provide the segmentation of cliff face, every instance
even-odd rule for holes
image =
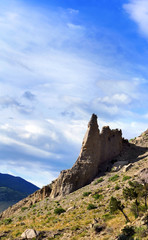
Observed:
[[[59,177],[53,182],[50,197],[53,198],[60,195],[61,196],[68,194],[90,183],[98,173],[106,168],[108,163],[116,156],[119,155],[122,149],[122,132],[117,129],[111,131],[109,127],[104,127],[100,133],[97,122],[97,115],[93,114],[88,125],[87,131],[83,140],[82,146],[79,157],[76,162],[71,169],[66,170],[61,172]]]
[[[72,192],[88,184],[96,177],[99,172],[106,170],[108,163],[115,157],[121,153],[123,140],[122,137],[122,132],[117,129],[112,131],[109,127],[103,127],[102,132],[100,133],[97,122],[97,116],[93,114],[88,125],[87,131],[83,140],[82,147],[79,156],[77,160],[71,169],[66,170],[62,171],[57,179],[50,184],[37,191],[21,201],[9,208],[1,214],[1,218],[4,218],[13,214],[19,212],[22,207],[29,207],[35,203],[48,197],[51,199],[59,196],[63,196]]]

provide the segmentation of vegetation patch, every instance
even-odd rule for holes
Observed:
[[[92,196],[95,200],[100,199],[100,200],[103,199],[103,195],[101,194],[95,193],[97,194],[95,194]]]
[[[98,179],[94,182],[94,185],[98,185],[96,184],[103,182],[104,180],[102,177]]]
[[[119,178],[119,174],[118,176],[117,174],[109,178],[110,179],[108,180],[113,182],[118,180]]]
[[[92,192],[84,192],[83,195],[85,197],[89,196],[91,193]]]
[[[8,219],[4,219],[4,224],[7,225],[11,223],[12,221],[12,219],[10,218],[6,218]]]
[[[132,177],[128,176],[123,176],[122,182],[123,181],[125,181],[130,179]]]
[[[22,207],[21,210],[23,212],[29,208],[26,207]]]
[[[87,210],[90,210],[98,208],[97,207],[97,206],[91,203],[90,203],[87,208]]]
[[[61,208],[55,208],[54,211],[55,214],[60,215],[60,214],[65,212],[65,209]]]

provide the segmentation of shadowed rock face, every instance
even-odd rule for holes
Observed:
[[[71,169],[65,170],[61,172],[59,177],[52,183],[52,190],[50,195],[51,199],[57,196],[62,196],[70,193],[90,183],[96,176],[100,172],[106,169],[107,165],[115,156],[119,155],[122,149],[122,132],[117,129],[111,131],[109,127],[104,127],[100,134],[97,122],[97,115],[93,114],[88,124],[88,128],[83,141],[82,146],[79,157],[76,162]]]

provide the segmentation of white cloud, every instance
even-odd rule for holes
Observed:
[[[71,23],[67,23],[67,25],[70,29],[77,30],[83,30],[85,28],[80,25],[73,24]]]
[[[3,162],[1,162],[1,173],[7,173],[12,175],[21,177],[28,181],[33,183],[34,184],[39,187],[43,187],[43,186],[48,184],[52,182],[53,180],[54,179],[58,177],[59,173],[59,172],[54,170],[48,165],[39,163],[39,162],[32,163],[31,161],[29,162],[25,162],[21,159],[19,159],[19,162],[14,161],[10,160],[7,160],[7,163]]]
[[[124,8],[130,16],[130,18],[136,22],[141,32],[147,37],[148,37],[148,27],[147,29],[148,23],[148,1],[146,0],[130,0],[129,3],[123,5]]]
[[[110,104],[114,104],[118,105],[125,104],[129,104],[131,101],[130,97],[127,95],[123,93],[119,94],[117,93],[111,96],[106,96],[102,98],[103,99],[98,99],[98,101],[100,100],[100,102]]]
[[[19,151],[23,153],[28,153],[26,154],[32,155],[38,157],[42,157],[46,158],[53,157],[59,159],[61,156],[57,154],[51,153],[52,152],[42,150],[36,147],[32,146],[29,144],[24,143],[20,141],[18,141],[13,138],[7,137],[4,135],[0,134],[0,140],[1,144],[6,144],[4,145],[10,146],[17,145],[15,146],[19,147]]]
[[[69,8],[67,9],[70,14],[78,14],[79,12],[80,11],[75,9]]]
[[[95,40],[88,35],[88,31],[87,24],[82,23],[76,24],[80,13],[77,9],[61,9],[56,11],[37,9],[12,0],[13,3],[10,7],[10,0],[0,1],[0,30],[3,34],[0,37],[0,84],[1,94],[0,98],[1,112],[0,127],[1,147],[3,155],[0,159],[0,165],[3,161],[3,156],[8,166],[12,166],[12,171],[15,175],[19,173],[19,165],[15,174],[15,168],[21,158],[21,164],[24,160],[26,166],[21,166],[20,174],[28,179],[27,174],[27,169],[36,168],[34,163],[36,159],[40,164],[30,180],[35,182],[39,182],[40,168],[44,167],[43,171],[49,180],[55,176],[50,169],[46,172],[45,166],[53,166],[55,172],[59,171],[66,167],[71,167],[73,163],[77,158],[90,116],[94,112],[99,115],[99,121],[113,125],[113,117],[116,124],[115,128],[119,126],[123,126],[125,130],[125,134],[129,137],[131,130],[131,126],[121,121],[122,116],[126,117],[127,123],[132,114],[132,109],[128,109],[127,105],[132,105],[133,101],[140,99],[140,95],[138,89],[145,79],[129,75],[123,69],[122,71],[112,64],[112,50],[107,65],[104,55],[100,53],[99,49],[105,49],[104,44],[99,39]],[[14,164],[9,165],[10,161],[10,155]],[[137,129],[133,128],[133,132]]]

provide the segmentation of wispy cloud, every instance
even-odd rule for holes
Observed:
[[[124,8],[127,12],[132,20],[136,22],[138,26],[140,31],[141,31],[141,33],[147,37],[148,37],[148,27],[147,29],[148,23],[148,1],[146,0],[130,0],[129,3],[125,4],[124,3]]]
[[[0,87],[1,91],[0,102],[1,111],[0,124],[0,140],[1,146],[0,163],[3,167],[3,172],[9,165],[11,168],[11,172],[17,175],[21,174],[26,177],[29,168],[35,169],[35,162],[37,162],[37,170],[30,180],[36,182],[42,181],[39,176],[40,168],[50,180],[47,183],[63,168],[71,167],[78,155],[90,115],[94,112],[99,116],[100,126],[108,124],[112,126],[116,124],[115,128],[119,126],[124,129],[124,136],[131,138],[135,131],[140,131],[146,126],[143,124],[138,127],[138,121],[142,124],[140,116],[135,110],[135,102],[140,109],[140,104],[142,93],[138,90],[145,82],[145,78],[137,75],[135,72],[130,71],[130,64],[126,61],[120,60],[117,66],[115,59],[117,55],[114,55],[114,42],[109,42],[109,34],[105,37],[105,32],[102,39],[94,26],[90,29],[91,26],[79,19],[82,11],[70,8],[57,8],[56,10],[37,8],[31,6],[23,3],[23,1],[3,0],[0,4],[0,30],[3,34],[0,37]],[[124,6],[127,11],[131,11],[132,5],[139,1],[134,1]],[[138,119],[136,124],[132,128],[130,125],[131,120],[135,115]],[[49,175],[47,172],[47,166],[49,166]],[[6,165],[2,164],[4,158]]]

